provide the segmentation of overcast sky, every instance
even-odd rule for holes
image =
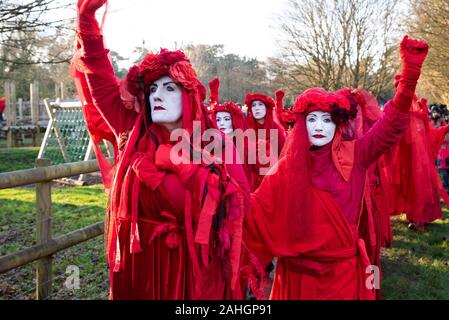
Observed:
[[[165,47],[170,49],[188,44],[224,44],[226,52],[263,60],[276,54],[275,29],[275,17],[285,9],[286,0],[161,0],[157,1],[149,0],[109,0],[109,10],[104,29],[104,33],[107,45],[111,50],[118,51],[123,57],[131,57],[133,48],[142,45],[143,39],[147,48],[154,49]]]

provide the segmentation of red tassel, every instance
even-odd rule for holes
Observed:
[[[133,222],[131,226],[131,230],[130,247],[130,253],[133,254],[138,253],[142,251],[140,244],[140,237],[139,230],[137,222]]]
[[[138,225],[138,206],[139,192],[140,182],[136,176],[133,182],[132,195],[132,216],[130,242],[130,253],[133,254],[138,253],[142,251],[140,244],[140,237]]]
[[[117,234],[116,243],[115,258],[113,270],[113,272],[120,272],[121,268],[121,252],[119,240],[118,233]]]

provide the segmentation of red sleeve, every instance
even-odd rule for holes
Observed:
[[[354,159],[363,166],[367,168],[379,158],[383,154],[389,150],[393,146],[399,142],[409,125],[410,120],[410,116],[409,112],[402,112],[395,108],[390,100],[386,105],[384,114],[365,135],[356,141],[355,150],[356,154]]]
[[[130,130],[133,126],[138,114],[134,110],[130,110],[124,107],[120,97],[119,82],[115,75],[110,61],[108,56],[109,50],[104,48],[102,36],[91,37],[79,34],[79,40],[83,50],[83,54],[81,58],[82,70],[86,75],[90,91],[95,105],[102,116],[117,136],[123,131]]]
[[[279,184],[278,177],[279,169],[276,174],[265,176],[260,186],[255,192],[251,194],[251,200],[250,210],[245,217],[244,222],[243,240],[250,251],[256,255],[261,261],[262,265],[268,265],[276,254],[276,244],[272,239],[279,238],[277,234],[278,230],[274,227],[275,223],[274,217],[275,209],[274,211],[275,204],[273,201],[273,190],[279,190]]]

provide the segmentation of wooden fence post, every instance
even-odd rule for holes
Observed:
[[[9,128],[7,132],[7,147],[16,147],[16,132],[11,129],[11,126],[16,126],[16,104],[15,83],[11,81],[5,81],[5,93],[7,101],[6,111],[7,119],[6,124]]]
[[[32,126],[35,126],[35,133],[33,133],[33,146],[37,146],[37,137],[40,133],[39,122],[40,115],[39,110],[39,86],[37,81],[34,81],[34,82],[30,84],[30,98],[31,118],[31,122]]]
[[[36,245],[45,244],[51,240],[51,221],[52,217],[51,210],[51,181],[36,183],[36,195],[37,217],[37,226]],[[37,261],[36,276],[36,300],[42,300],[47,299],[51,293],[52,283],[52,257],[48,256]],[[36,167],[43,167],[50,166],[51,162],[47,159],[36,159]]]

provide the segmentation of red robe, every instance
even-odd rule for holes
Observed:
[[[370,287],[365,286],[369,275],[366,270],[375,260],[368,255],[365,242],[361,237],[360,215],[368,168],[384,153],[392,146],[399,141],[409,122],[409,114],[398,111],[390,104],[386,108],[386,114],[363,137],[354,141],[339,143],[337,134],[333,143],[314,151],[302,150],[288,154],[279,161],[274,174],[266,176],[258,190],[251,195],[251,214],[246,216],[244,238],[247,244],[262,261],[269,261],[274,256],[278,257],[275,278],[270,299],[374,299],[377,293]],[[306,139],[305,125],[298,127],[298,123],[305,122],[304,118],[297,121],[292,136]],[[311,170],[311,183],[307,182],[308,170]],[[340,148],[342,152],[333,153],[332,148]],[[312,160],[309,169],[306,161],[308,157]],[[337,158],[346,152],[347,156]],[[272,219],[274,212],[277,219]]]
[[[120,95],[118,82],[114,75],[102,38],[90,38],[81,36],[83,55],[77,66],[78,70],[85,73],[93,104],[115,137],[117,148],[105,230],[107,259],[110,270],[110,299],[218,299],[241,298],[238,280],[242,222],[249,200],[249,188],[241,165],[231,165],[211,167],[202,165],[192,166],[189,177],[157,169],[154,163],[155,151],[160,144],[169,144],[169,134],[165,129],[155,124],[145,127],[145,110],[139,114],[124,107]],[[102,136],[92,123],[87,123],[93,135]],[[183,117],[189,118],[188,110],[183,109]],[[188,98],[183,92],[183,108]],[[88,122],[93,118],[85,117]]]
[[[390,182],[390,214],[407,213],[407,220],[419,223],[428,223],[442,218],[440,195],[449,206],[449,198],[444,189],[435,167],[435,161],[445,135],[449,131],[449,126],[437,128],[431,127],[426,104],[424,100],[419,100],[415,98],[412,109],[410,126],[397,146],[387,155],[386,160],[388,164],[386,171]]]

